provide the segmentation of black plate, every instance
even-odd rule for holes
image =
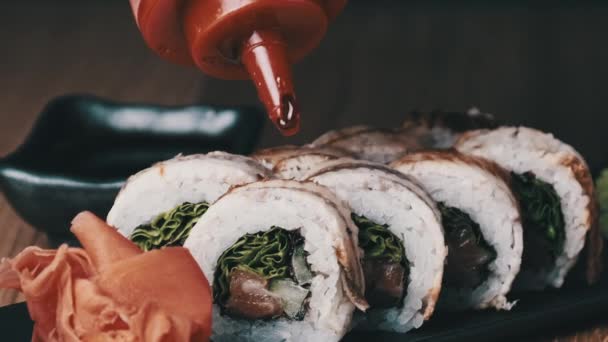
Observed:
[[[240,107],[194,106],[171,107],[140,104],[116,103],[90,96],[69,95],[52,100],[41,113],[30,135],[19,149],[0,161],[0,188],[19,215],[33,226],[50,234],[51,239],[58,241],[66,239],[70,220],[79,212],[86,209],[105,217],[126,177],[158,161],[168,159],[180,153],[187,154],[221,150],[234,153],[247,154],[253,151],[260,135],[264,120],[264,114],[256,108]]]
[[[608,311],[608,277],[604,276],[599,283],[591,287],[581,286],[570,286],[564,289],[547,291],[539,293],[528,293],[514,297],[520,300],[510,312],[498,312],[491,310],[453,314],[437,313],[421,329],[405,334],[397,334],[377,332],[350,332],[344,340],[350,342],[377,341],[395,342],[400,341],[482,341],[521,340],[522,338],[549,337],[557,333],[570,331],[575,328],[589,325],[604,317]],[[6,331],[15,336],[10,341],[30,341],[32,326],[25,303],[20,303],[0,308],[0,330],[5,337]]]

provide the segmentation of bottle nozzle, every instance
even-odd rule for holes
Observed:
[[[266,109],[271,120],[283,134],[289,136],[298,132],[300,121],[300,115],[294,91],[289,61],[286,52],[286,46],[279,32],[271,30],[257,30],[242,44],[241,61],[244,65],[256,87],[260,98]]]

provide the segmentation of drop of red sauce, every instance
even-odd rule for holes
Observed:
[[[286,136],[290,136],[295,134],[298,132],[300,124],[300,114],[297,103],[294,97],[290,95],[283,95],[281,98],[281,105],[275,108],[275,124],[282,134]]]

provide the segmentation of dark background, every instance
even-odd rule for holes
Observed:
[[[390,1],[354,0],[333,25],[319,48],[295,68],[296,85],[303,112],[303,127],[300,135],[290,139],[282,138],[268,123],[261,144],[265,146],[282,143],[303,143],[332,128],[362,123],[384,126],[399,126],[403,114],[413,109],[464,110],[474,105],[508,122],[534,126],[550,131],[579,149],[594,164],[605,160],[603,137],[608,120],[605,101],[608,96],[608,2],[555,1],[531,5],[527,2],[437,1]],[[257,104],[256,90],[247,82],[229,82],[211,79],[194,70],[168,64],[145,47],[133,22],[127,0],[76,0],[1,2],[0,14],[0,126],[21,137],[27,133],[36,114],[50,98],[64,93],[83,92],[126,101],[178,104],[198,102],[221,104]],[[21,140],[0,135],[0,157],[13,149]]]

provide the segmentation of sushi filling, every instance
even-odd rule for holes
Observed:
[[[512,186],[521,206],[523,228],[524,249],[522,259],[522,269],[536,271],[549,269],[555,264],[555,260],[563,250],[565,238],[565,224],[559,197],[552,185],[540,180],[531,172],[520,174],[512,173]]]
[[[310,292],[310,287],[313,277],[306,259],[308,253],[304,251],[304,240],[298,230],[290,231],[277,227],[272,226],[270,230],[242,236],[219,257],[214,277],[213,289],[214,303],[219,305],[223,313],[237,318],[254,319],[275,319],[281,317],[296,320],[302,320],[306,314]]]
[[[407,290],[407,282],[409,274],[409,266],[402,241],[390,231],[388,225],[381,225],[361,216],[352,213],[351,217],[359,229],[359,246],[364,250],[363,267],[366,283],[365,297],[372,308],[387,308],[401,306]]]
[[[487,279],[490,272],[489,267],[490,263],[494,261],[496,257],[496,250],[485,241],[481,232],[479,224],[472,220],[470,216],[464,212],[456,208],[447,206],[441,202],[437,204],[441,213],[443,226],[445,231],[445,237],[448,247],[447,265],[444,275],[444,284],[453,288],[475,288],[480,285]]]
[[[202,215],[206,212],[209,206],[205,201],[197,204],[186,202],[169,211],[160,214],[153,219],[150,223],[141,225],[135,228],[129,239],[145,251],[159,249],[166,246],[182,246],[187,238],[191,229]]]

